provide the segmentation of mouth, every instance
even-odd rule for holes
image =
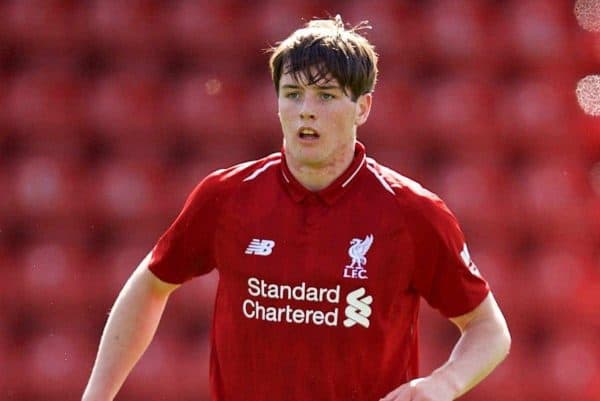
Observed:
[[[298,137],[303,140],[316,140],[320,137],[319,133],[315,130],[311,128],[307,127],[301,127],[298,131]]]

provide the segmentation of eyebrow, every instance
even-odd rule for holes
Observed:
[[[336,89],[340,89],[341,91],[341,87],[338,85],[325,85],[321,86],[319,85],[315,85],[317,88],[325,90]]]

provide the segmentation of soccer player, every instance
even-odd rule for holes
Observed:
[[[83,397],[84,401],[111,401],[153,337],[170,293],[187,281],[216,269],[220,274],[212,327],[210,370],[211,400],[219,401],[317,400],[322,401],[378,400],[393,401],[447,401],[459,397],[487,376],[509,352],[510,336],[502,314],[488,286],[471,259],[463,235],[454,216],[438,197],[409,179],[367,157],[365,148],[357,139],[357,128],[368,120],[377,74],[377,54],[359,29],[347,29],[339,16],[332,19],[311,21],[272,49],[270,66],[278,100],[279,117],[283,134],[282,152],[217,171],[204,178],[189,196],[180,214],[131,276],[115,302],[102,336],[96,362]],[[427,376],[418,376],[418,310],[421,297],[457,326],[462,333],[447,362]]]

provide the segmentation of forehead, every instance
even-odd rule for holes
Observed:
[[[340,85],[337,79],[330,74],[328,74],[324,77],[313,83],[309,84],[310,78],[306,72],[298,72],[296,75],[290,72],[286,72],[281,75],[279,84],[280,88],[286,85],[293,85],[302,87],[317,86],[315,87],[326,86],[334,86],[339,87]],[[311,73],[313,74],[316,72],[311,70]]]

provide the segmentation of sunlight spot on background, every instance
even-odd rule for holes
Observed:
[[[600,0],[577,0],[574,7],[574,12],[577,20],[582,28],[589,31],[600,32]]]
[[[579,81],[577,85],[576,92],[577,99],[579,104],[585,113],[594,116],[600,116],[600,75],[589,75]]]

